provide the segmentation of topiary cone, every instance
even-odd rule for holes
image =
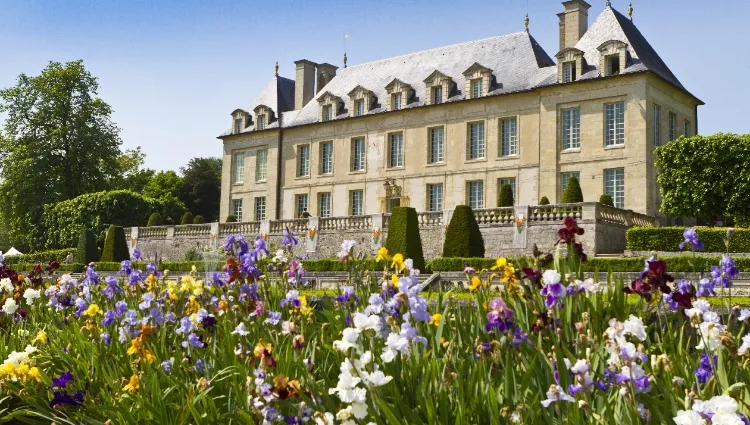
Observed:
[[[453,215],[446,231],[446,235],[443,250],[443,257],[478,258],[485,256],[485,248],[483,238],[473,212],[471,208],[465,205],[459,205],[454,210]]]
[[[419,229],[419,225],[417,213],[414,208],[404,207],[394,207],[390,218],[387,236],[384,246],[388,249],[388,252],[392,255],[399,253],[403,255],[405,259],[412,259],[415,269],[421,270],[425,270],[425,263]]]

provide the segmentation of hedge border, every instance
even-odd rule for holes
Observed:
[[[631,251],[649,251],[680,252],[679,244],[684,240],[683,233],[686,227],[676,227],[635,227],[628,229],[626,233],[627,249]],[[728,228],[694,227],[700,240],[704,243],[704,249],[700,252],[713,253],[720,253],[727,252],[727,248],[724,242],[727,236]],[[742,228],[737,228],[730,239],[729,252],[734,253],[750,253],[750,229]]]

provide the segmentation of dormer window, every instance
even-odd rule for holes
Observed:
[[[609,55],[605,58],[606,68],[606,76],[614,76],[620,74],[620,59],[619,55]]]
[[[264,130],[266,127],[266,116],[263,114],[261,114],[257,116],[257,130]]]
[[[351,100],[351,115],[356,117],[366,115],[376,102],[376,98],[373,92],[359,85],[348,93]]]
[[[563,82],[566,83],[570,82],[575,81],[576,77],[575,72],[575,62],[565,62],[563,65]]]
[[[622,41],[618,40],[610,40],[601,44],[598,48],[600,56],[600,74],[603,76],[613,76],[621,74],[625,70],[627,62],[628,45]]]
[[[492,83],[492,70],[481,65],[476,62],[466,70],[463,74],[467,80],[465,93],[467,98],[478,98],[485,95],[491,91]]]
[[[274,115],[273,110],[264,105],[259,105],[254,109],[255,115],[255,130],[263,130],[267,129],[270,124],[274,121]]]
[[[236,118],[234,121],[234,134],[239,134],[242,130],[242,118]]]
[[[405,108],[408,104],[413,93],[413,89],[410,85],[403,82],[398,79],[394,79],[385,87],[388,94],[388,102],[389,100],[388,110],[393,111]]]
[[[431,92],[431,104],[438,104],[442,103],[442,97],[443,99],[442,90],[442,86],[437,86],[432,88]]]
[[[238,134],[242,133],[247,126],[251,124],[251,116],[245,111],[241,109],[237,109],[231,113],[232,119],[231,134]]]
[[[427,104],[431,104],[431,105],[443,103],[444,98],[449,98],[454,84],[452,79],[446,75],[436,70],[428,77],[423,81],[426,85],[426,91],[428,95]]]
[[[332,118],[332,106],[330,105],[325,105],[323,108],[322,120],[325,121],[330,121]]]
[[[319,120],[325,122],[333,120],[338,116],[341,110],[343,104],[342,99],[327,91],[317,98],[320,106],[319,115]]]
[[[363,99],[359,99],[355,101],[355,116],[360,116],[364,115],[364,101]]]
[[[566,48],[559,52],[556,56],[558,60],[558,82],[563,83],[567,83],[575,81],[584,73],[584,52],[575,48]]]
[[[392,95],[392,110],[399,110],[401,109],[402,101],[401,93],[397,93]]]

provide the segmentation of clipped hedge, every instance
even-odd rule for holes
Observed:
[[[582,191],[577,177],[573,176],[568,179],[566,188],[562,196],[561,201],[564,204],[575,203],[579,203],[584,201]]]
[[[181,225],[184,225],[193,224],[194,218],[193,214],[188,211],[183,214],[183,215],[181,219]]]
[[[62,263],[69,254],[73,252],[74,256],[76,252],[76,248],[67,248],[63,249],[40,251],[35,253],[12,256],[5,257],[4,262],[8,265],[12,265],[24,263],[40,263],[45,264],[52,260]]]
[[[464,205],[458,205],[455,209],[447,229],[443,249],[443,257],[449,257],[464,258],[468,257],[479,258],[484,257],[485,253],[485,248],[483,238],[477,222],[471,208]]]
[[[76,262],[86,264],[99,260],[99,252],[96,241],[96,237],[93,231],[89,229],[82,230],[75,256]]]
[[[419,225],[417,213],[414,208],[406,207],[394,207],[390,219],[388,232],[386,241],[384,245],[388,250],[391,255],[398,253],[402,254],[405,259],[412,259],[414,268],[420,270],[425,270],[425,263],[419,229]]]
[[[124,231],[122,227],[113,225],[109,227],[105,241],[104,250],[103,248],[101,259],[104,262],[118,262],[130,259],[130,255]]]
[[[683,240],[683,233],[686,227],[633,227],[626,231],[627,249],[633,251],[680,251],[679,245]],[[727,252],[724,240],[727,234],[727,228],[721,228],[695,227],[699,237],[706,247],[701,252],[714,253]],[[750,229],[744,229],[738,228],[730,240],[729,252],[738,253],[750,253]]]
[[[437,258],[429,262],[429,266],[432,272],[451,271],[463,271],[467,262],[470,266],[477,270],[487,270],[495,265],[495,260],[490,258],[468,258],[452,257],[450,258],[443,257]]]

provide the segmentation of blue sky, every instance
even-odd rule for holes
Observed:
[[[385,1],[174,1],[20,1],[0,0],[0,88],[13,85],[18,73],[37,74],[50,60],[63,61],[83,59],[90,71],[100,79],[100,96],[114,108],[114,120],[121,128],[125,148],[141,146],[147,155],[146,166],[157,169],[176,169],[195,156],[221,156],[221,142],[215,137],[231,125],[229,113],[237,107],[246,108],[273,75],[274,62],[279,61],[281,75],[294,79],[294,61],[302,58],[342,66],[343,34],[348,32],[347,53],[351,64],[522,30],[526,0],[498,0],[479,3],[437,0],[405,2]],[[748,74],[750,55],[745,43],[750,39],[750,2],[743,0],[635,0],[634,22],[685,86],[707,104],[699,109],[700,133],[727,132],[750,133]],[[552,57],[557,50],[559,0],[529,0],[532,34]],[[591,0],[590,24],[605,7],[605,0]],[[627,0],[612,0],[614,7],[625,13]]]

